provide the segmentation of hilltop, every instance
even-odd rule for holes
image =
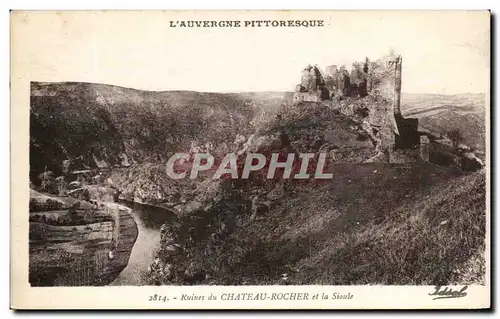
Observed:
[[[485,94],[479,93],[470,93],[449,95],[437,94],[404,93],[403,93],[402,96],[402,104],[401,109],[409,116],[413,116],[419,113],[429,113],[437,108],[453,108],[457,111],[467,112],[471,112],[479,114],[484,114],[486,98]]]

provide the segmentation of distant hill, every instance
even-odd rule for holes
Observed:
[[[47,169],[59,173],[64,160],[72,159],[75,163],[75,168],[94,167],[98,165],[119,166],[125,162],[136,163],[151,161],[158,162],[177,151],[189,149],[190,142],[195,141],[201,143],[209,142],[218,143],[232,141],[238,132],[244,134],[251,129],[250,122],[261,109],[277,108],[286,96],[282,93],[265,92],[261,93],[208,93],[188,91],[151,92],[101,84],[67,82],[63,83],[45,83],[31,82],[30,135],[30,169],[32,176]]]
[[[402,96],[402,112],[405,117],[414,117],[419,118],[419,125],[423,128],[432,132],[438,133],[444,136],[450,131],[456,129],[461,130],[463,137],[462,143],[481,151],[485,151],[485,131],[486,127],[485,116],[485,111],[486,99],[485,94],[470,94],[448,95],[426,94],[414,94],[404,93]]]
[[[476,150],[485,151],[485,121],[483,116],[474,113],[462,114],[452,111],[443,111],[431,116],[423,117],[420,120],[420,126],[428,129],[431,131],[446,135],[450,130],[459,129],[463,137],[462,142],[463,143],[476,149]]]
[[[456,111],[471,112],[480,114],[484,113],[485,103],[485,94],[480,93],[476,94],[471,93],[451,95],[432,94],[402,93],[402,104],[401,109],[408,116],[432,111],[439,107],[456,109]]]

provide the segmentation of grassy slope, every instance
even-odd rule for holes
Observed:
[[[335,167],[335,179],[329,184],[305,185],[286,195],[275,208],[237,235],[251,239],[246,244],[250,248],[240,264],[233,267],[242,279],[250,283],[269,284],[277,283],[282,273],[288,273],[291,284],[438,284],[460,281],[462,276],[456,272],[484,251],[485,217],[485,195],[484,172],[458,177],[456,173],[438,170],[431,166],[400,167],[377,164]],[[465,271],[470,275],[469,280],[478,281],[478,269]]]
[[[351,211],[352,217],[360,223],[346,235],[335,234],[314,257],[301,262],[306,271],[296,274],[293,279],[321,284],[419,284],[482,283],[481,269],[475,268],[460,271],[470,260],[481,256],[484,252],[485,224],[485,180],[484,173],[476,173],[471,175],[449,180],[430,187],[424,187],[410,191],[411,200],[390,200],[389,203],[400,203],[399,207],[393,208],[387,207],[376,209],[374,213],[383,213],[383,216],[367,216],[365,208],[360,208],[360,212]],[[327,227],[322,231],[332,232]],[[372,197],[373,203],[378,201]],[[468,280],[461,276],[469,276]],[[481,262],[474,265],[480,266]]]

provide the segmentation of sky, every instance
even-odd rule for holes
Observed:
[[[11,62],[18,75],[30,80],[47,82],[76,81],[102,83],[147,90],[185,90],[227,92],[272,91],[293,91],[300,78],[302,69],[309,64],[317,64],[323,69],[328,65],[351,64],[366,57],[375,59],[393,50],[403,56],[403,91],[411,93],[431,93],[448,94],[489,92],[490,64],[489,13],[482,11],[469,12],[351,11],[213,12],[94,12],[18,12],[11,15]],[[325,27],[309,28],[171,28],[169,22],[184,20],[270,20],[323,19]]]

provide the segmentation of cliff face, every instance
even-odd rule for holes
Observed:
[[[129,209],[116,204],[102,204],[101,209],[96,210],[91,204],[70,198],[56,198],[38,193],[32,190],[30,200],[30,264],[29,281],[32,286],[99,286],[108,284],[115,279],[126,266],[138,233],[137,226],[130,213]]]

